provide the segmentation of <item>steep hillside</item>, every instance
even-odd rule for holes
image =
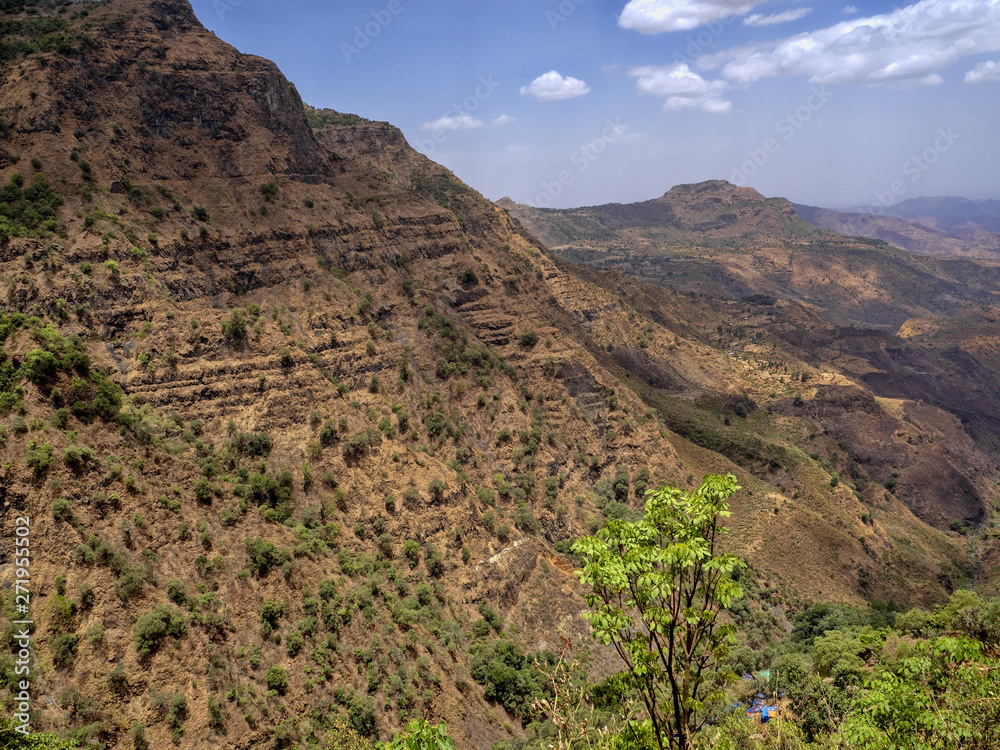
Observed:
[[[657,389],[677,394],[664,409],[668,425],[716,451],[726,440],[712,431],[707,432],[689,414],[706,405],[705,392],[744,393],[767,411],[797,418],[836,438],[846,454],[849,473],[865,487],[870,479],[900,499],[917,515],[940,528],[987,523],[997,496],[1000,426],[994,407],[1000,393],[990,353],[994,334],[980,324],[991,319],[987,302],[997,294],[997,266],[948,258],[930,262],[881,245],[873,246],[834,234],[802,238],[796,229],[765,241],[754,238],[725,250],[709,228],[704,237],[691,236],[693,246],[678,246],[646,239],[649,230],[643,220],[616,230],[610,240],[602,228],[553,250],[566,260],[584,260],[602,270],[586,271],[582,267],[565,265],[626,301],[645,317],[721,352],[745,370],[738,378],[722,373],[712,386],[677,369],[676,355],[651,349],[653,337],[640,329],[632,339],[620,329],[593,338],[609,351],[617,364]],[[542,237],[564,221],[613,213],[636,216],[628,206],[548,212],[506,203],[506,209]],[[967,346],[959,338],[939,331],[935,347],[924,346],[907,328],[923,324],[903,319],[906,309],[939,307],[961,312],[957,318],[935,318],[936,331],[944,320],[966,332]],[[716,182],[671,190],[662,200],[705,206],[704,196],[722,191],[735,203],[747,198],[741,190]],[[785,215],[780,203],[756,199],[757,210]],[[810,457],[816,452],[800,437],[785,438]],[[731,442],[727,455],[740,455],[746,442]],[[877,319],[870,313],[880,301],[886,305]],[[701,204],[683,198],[693,192],[702,196]],[[803,299],[802,289],[813,289],[814,297]],[[949,452],[962,443],[963,457]]]
[[[4,3],[0,63],[0,271],[5,291],[0,323],[1,582],[11,588],[14,517],[31,517],[34,726],[76,737],[87,747],[259,747],[319,744],[338,713],[363,733],[387,737],[411,716],[445,717],[460,748],[481,748],[522,733],[523,704],[497,701],[483,669],[502,641],[532,653],[555,647],[560,635],[586,642],[593,675],[608,673],[608,654],[588,644],[568,543],[608,518],[635,515],[645,488],[662,481],[693,487],[709,471],[735,471],[746,488],[734,500],[732,545],[768,584],[768,606],[796,606],[810,600],[934,602],[978,573],[965,536],[946,529],[952,518],[981,524],[994,500],[990,462],[940,410],[900,400],[864,434],[891,444],[867,464],[831,426],[846,413],[878,412],[869,401],[853,399],[848,376],[794,359],[751,363],[715,346],[703,333],[722,308],[556,261],[504,212],[418,154],[388,125],[307,107],[272,63],[234,50],[203,29],[185,0],[113,0],[97,3]],[[800,414],[790,367],[845,388],[841,402]],[[959,498],[926,490],[915,467],[940,473],[975,467]],[[5,700],[13,683],[15,599],[5,598],[0,676]],[[878,484],[892,467],[899,467],[896,495]],[[777,228],[801,224],[784,208]]]

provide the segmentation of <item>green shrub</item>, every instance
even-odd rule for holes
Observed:
[[[530,533],[538,531],[538,522],[532,510],[524,502],[520,502],[514,517],[514,523],[517,528]]]
[[[139,594],[144,588],[145,577],[143,571],[136,567],[129,567],[116,579],[116,590],[120,598],[125,601]]]
[[[495,513],[492,511],[486,511],[481,518],[482,523],[489,531],[493,531],[494,527],[495,527],[496,517]]]
[[[267,671],[265,680],[269,690],[273,690],[280,695],[284,695],[287,691],[288,685],[287,674],[284,668],[277,666],[273,666]]]
[[[320,444],[323,446],[327,446],[331,445],[339,439],[339,436],[337,426],[332,420],[326,420],[320,430],[319,435]]]
[[[94,603],[96,596],[93,587],[89,584],[84,583],[79,585],[78,589],[78,593],[81,609],[89,609]]]
[[[140,657],[144,657],[153,653],[160,647],[163,637],[170,635],[178,638],[186,632],[187,626],[181,614],[174,613],[168,605],[161,604],[148,613],[140,616],[133,627],[134,643],[136,650]]]
[[[63,453],[63,461],[72,471],[80,471],[86,468],[89,468],[96,464],[96,454],[91,448],[85,445],[71,445],[66,447]]]
[[[187,586],[181,580],[173,579],[167,585],[167,597],[176,604],[182,606],[186,605],[187,599]]]
[[[379,550],[386,559],[392,559],[394,554],[393,545],[393,540],[392,535],[387,532],[381,533],[378,538],[378,546]]]
[[[64,498],[60,498],[53,501],[52,506],[52,515],[54,520],[69,522],[72,518],[72,507],[70,501]]]
[[[353,728],[360,734],[364,736],[370,736],[376,731],[376,715],[374,701],[370,696],[363,697],[353,694],[347,705],[348,718]]]
[[[261,606],[260,619],[261,623],[273,629],[277,628],[278,622],[285,614],[285,604],[281,601],[266,599]]]
[[[439,502],[443,497],[446,490],[447,492],[448,486],[444,482],[438,479],[433,479],[429,485],[428,490],[434,500]]]
[[[32,443],[25,455],[25,461],[28,468],[32,469],[35,477],[39,477],[47,471],[52,462],[53,449],[50,444],[45,444],[35,447]]]
[[[88,629],[87,634],[88,640],[91,645],[96,646],[100,644],[103,641],[105,630],[103,623],[97,622]]]
[[[202,477],[194,482],[193,489],[194,494],[197,501],[204,504],[212,503],[213,489],[211,484],[207,478]]]
[[[57,429],[64,429],[67,427],[71,413],[69,409],[65,408],[59,408],[54,411],[49,423]],[[54,397],[53,400],[57,400]]]
[[[223,335],[226,340],[234,343],[238,343],[246,340],[247,336],[247,329],[246,322],[242,314],[239,310],[233,310],[228,320],[223,320],[222,325]]]
[[[50,623],[50,628],[55,631],[65,631],[71,626],[73,617],[76,609],[75,604],[61,593],[57,593],[50,601],[46,608],[49,615]]]
[[[245,546],[247,555],[250,559],[250,569],[260,576],[265,576],[276,565],[283,565],[292,561],[292,553],[287,549],[283,548],[279,550],[272,542],[265,541],[259,537],[246,539]]]
[[[503,627],[502,619],[496,611],[488,602],[482,601],[478,606],[478,611],[485,621],[490,625],[492,629],[498,633],[502,631]]]
[[[377,429],[373,428],[357,434],[344,443],[342,450],[345,460],[351,461],[355,461],[367,455],[372,451],[380,446],[382,441],[382,433]]]
[[[429,575],[436,577],[440,577],[444,572],[443,556],[441,552],[435,549],[429,547],[425,558],[425,562]]]
[[[230,445],[235,452],[241,455],[263,458],[269,456],[273,446],[273,441],[270,435],[266,432],[260,433],[251,433],[239,432],[233,435]]]
[[[474,680],[485,687],[485,698],[501,703],[506,710],[526,720],[530,717],[530,707],[534,700],[544,695],[545,675],[532,666],[532,662],[517,644],[507,641],[497,641],[475,645],[470,648],[472,675]]]
[[[123,668],[122,664],[119,663],[108,675],[107,682],[111,690],[117,694],[122,695],[126,693],[128,689],[128,681],[127,676]]]
[[[223,704],[214,693],[209,695],[207,703],[208,717],[208,724],[210,728],[218,731],[223,729],[225,725],[225,716]]]
[[[241,496],[251,501],[259,507],[266,506],[274,511],[265,511],[265,517],[271,514],[271,519],[282,523],[292,515],[294,500],[292,489],[292,477],[290,472],[283,472],[277,480],[271,477],[255,473],[249,476],[249,481],[241,490]]]
[[[419,561],[419,545],[415,540],[407,539],[404,543],[404,555],[409,562],[411,568],[415,568]]]
[[[49,648],[52,660],[55,666],[60,668],[68,666],[72,661],[76,654],[79,641],[79,637],[75,634],[65,634],[56,637],[51,640],[49,644]]]
[[[132,742],[133,750],[149,750],[149,743],[146,737],[144,725],[135,721],[131,726],[129,732],[129,736]]]

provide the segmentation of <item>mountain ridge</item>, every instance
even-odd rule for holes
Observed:
[[[558,635],[589,643],[568,544],[607,518],[636,517],[646,488],[664,482],[694,488],[701,473],[736,471],[745,489],[733,498],[731,545],[768,584],[767,600],[747,601],[750,615],[779,629],[771,609],[820,599],[861,604],[870,599],[934,602],[980,574],[951,520],[983,524],[994,500],[990,459],[943,411],[902,397],[883,407],[853,390],[827,406],[815,402],[815,383],[853,389],[850,373],[775,350],[772,364],[732,340],[732,357],[707,334],[723,322],[770,316],[750,303],[717,304],[569,264],[538,245],[530,231],[408,146],[393,126],[306,106],[273,64],[238,52],[203,29],[185,0],[115,0],[97,5],[29,6],[59,28],[60,42],[23,23],[10,38],[33,46],[32,56],[1,60],[5,191],[60,196],[52,218],[17,227],[0,245],[0,267],[8,292],[3,308],[3,512],[28,511],[36,521],[36,683],[45,702],[36,726],[66,733],[91,746],[124,746],[137,725],[152,747],[321,743],[335,714],[366,734],[387,737],[415,713],[447,719],[460,748],[478,748],[523,734],[518,712],[488,698],[472,662],[506,637],[531,654],[554,648]],[[836,431],[833,421],[873,412],[883,451]],[[946,479],[974,468],[960,497],[920,484],[930,466]],[[817,316],[814,308],[791,302],[776,307],[790,330]],[[594,676],[611,673],[612,655],[592,645],[589,656]],[[781,205],[776,222],[806,232]],[[845,349],[842,356],[864,373],[863,357]]]

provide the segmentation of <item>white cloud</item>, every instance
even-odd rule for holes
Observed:
[[[964,81],[967,83],[976,83],[992,81],[1000,81],[1000,61],[987,61],[980,64],[973,69],[965,74]]]
[[[448,116],[442,117],[435,121],[426,123],[421,127],[425,130],[464,130],[481,128],[485,125],[482,121],[467,114],[463,114],[451,117]]]
[[[697,108],[708,114],[729,114],[732,110],[732,103],[720,98],[729,85],[724,81],[718,80],[710,81],[691,71],[687,64],[682,63],[664,67],[645,66],[631,70],[630,75],[638,78],[637,89],[639,94],[651,95],[665,98],[664,111],[675,111],[690,108]]]
[[[769,15],[755,14],[747,17],[742,21],[743,25],[752,26],[765,26],[783,23],[798,20],[806,16],[812,11],[812,7],[803,7]]]
[[[630,0],[623,10],[619,18],[619,25],[623,28],[635,30],[647,34],[675,31],[685,31],[735,15],[742,15],[766,0]]]
[[[844,7],[842,12],[846,14],[854,14],[858,13],[858,8],[852,5],[848,5]]]
[[[498,117],[494,118],[490,121],[490,125],[496,127],[502,126],[516,121],[518,118],[503,114]]]
[[[583,81],[569,76],[565,77],[553,70],[537,78],[530,84],[520,89],[520,95],[530,95],[540,102],[563,100],[581,96],[590,92],[589,86]]]
[[[936,72],[967,56],[1000,49],[1000,0],[922,0],[914,4],[885,14],[845,21],[830,27],[769,42],[740,47],[702,58],[699,63],[708,69],[723,64],[722,76],[738,84],[748,84],[766,77],[806,75],[812,82],[835,84],[888,84],[907,86],[932,85],[943,81]]]

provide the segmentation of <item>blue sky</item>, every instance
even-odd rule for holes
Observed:
[[[563,207],[649,199],[680,183],[722,178],[798,202],[832,207],[891,203],[928,194],[1000,199],[1000,0],[924,0],[904,6],[885,2],[790,2],[751,0],[314,0],[193,0],[194,11],[206,26],[238,49],[274,60],[308,103],[390,122],[401,128],[409,142],[493,200],[505,196],[533,205]]]

